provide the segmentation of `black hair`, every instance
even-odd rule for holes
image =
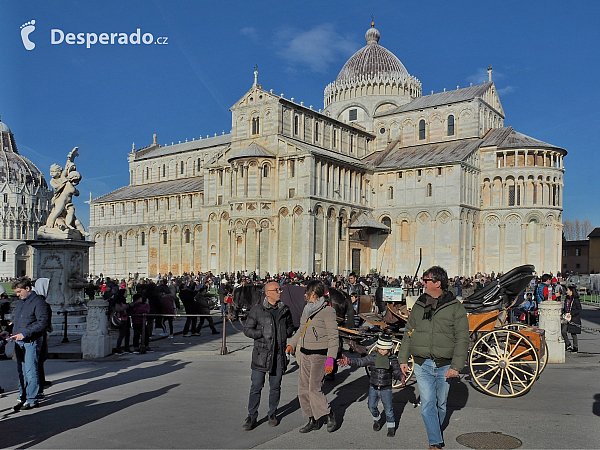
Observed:
[[[549,274],[543,274],[541,278],[541,282],[544,283],[552,279],[552,276]]]
[[[446,270],[439,266],[432,266],[423,273],[424,277],[428,276],[435,282],[441,281],[441,290],[448,290],[448,276]]]

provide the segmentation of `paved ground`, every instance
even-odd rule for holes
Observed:
[[[13,413],[17,384],[15,362],[8,360],[0,362],[0,383],[6,391],[0,400],[0,446],[4,448],[389,448],[427,448],[426,436],[419,408],[411,405],[419,392],[414,384],[394,393],[395,410],[399,427],[395,438],[386,438],[385,430],[375,433],[366,404],[368,381],[362,370],[343,369],[334,382],[326,382],[325,390],[342,424],[337,432],[330,434],[324,429],[303,435],[297,429],[304,424],[296,397],[297,369],[295,363],[283,380],[283,390],[279,414],[282,423],[273,429],[265,422],[266,398],[261,407],[260,426],[249,433],[240,429],[245,417],[250,376],[251,341],[228,325],[228,355],[220,356],[221,338],[204,331],[202,337],[184,338],[179,334],[172,340],[161,339],[151,344],[156,352],[143,355],[110,356],[101,360],[53,359],[46,363],[47,377],[55,383],[47,392],[47,398],[38,409]],[[498,431],[523,440],[523,448],[598,448],[600,440],[600,332],[581,334],[579,355],[568,354],[566,364],[549,365],[529,393],[520,398],[502,399],[482,394],[473,389],[465,376],[451,387],[449,425],[445,432],[446,448],[465,448],[455,440],[461,433]],[[600,329],[600,310],[585,307],[583,325]]]

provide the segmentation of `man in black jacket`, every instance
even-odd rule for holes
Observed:
[[[13,334],[10,338],[15,340],[15,350],[19,379],[19,386],[20,394],[18,403],[14,406],[13,410],[28,409],[38,406],[38,396],[40,392],[40,383],[38,367],[43,338],[48,327],[50,318],[47,305],[43,298],[36,294],[32,289],[32,284],[30,278],[22,278],[12,284],[13,289],[20,300],[14,310],[13,327]]]
[[[287,339],[292,336],[294,328],[290,309],[280,301],[281,289],[277,283],[271,282],[265,285],[265,299],[252,308],[244,326],[244,334],[254,340],[251,368],[251,386],[248,405],[248,415],[242,429],[249,431],[256,427],[261,391],[265,382],[265,377],[268,372],[270,386],[268,420],[269,426],[276,426],[278,422],[276,412],[280,398],[282,376],[287,366],[287,359],[284,354],[287,344]]]

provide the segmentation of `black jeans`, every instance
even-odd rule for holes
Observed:
[[[191,331],[195,333],[197,321],[197,317],[188,317],[184,326],[183,333],[183,334],[187,334],[189,331],[191,325]]]
[[[217,331],[215,327],[214,322],[212,317],[200,317],[199,324],[199,325],[196,330],[196,333],[200,333],[204,323],[205,319],[207,319],[210,328],[213,332]]]
[[[130,335],[130,328],[131,328],[129,319],[119,327],[119,336],[118,336],[116,349],[121,351],[121,346],[124,339],[125,342],[124,348],[129,349]],[[139,337],[138,342],[139,344]]]
[[[133,324],[134,335],[133,339],[133,343],[134,349],[139,349],[141,334],[142,336],[142,324]],[[146,331],[144,339],[144,344],[148,349],[149,345],[149,330],[147,326],[144,331]]]

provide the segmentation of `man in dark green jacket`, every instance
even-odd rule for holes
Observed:
[[[415,359],[414,369],[420,393],[422,415],[428,436],[430,449],[443,447],[441,425],[445,418],[450,379],[457,376],[467,361],[469,342],[469,328],[466,311],[463,306],[448,289],[448,277],[446,271],[437,265],[424,272],[423,279],[425,293],[419,297],[411,311],[398,357],[403,373],[408,373],[408,360],[411,354]]]

